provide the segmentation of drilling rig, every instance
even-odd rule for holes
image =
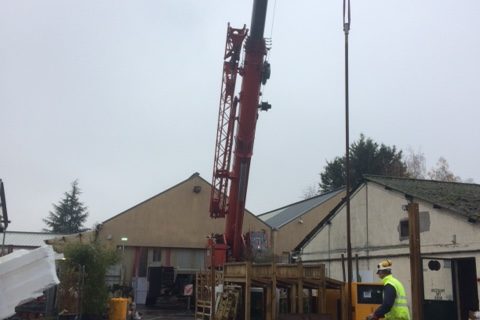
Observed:
[[[268,50],[264,36],[264,32],[268,0],[254,0],[250,30],[245,26],[241,29],[236,29],[228,25],[224,57],[222,83],[218,119],[211,194],[210,213],[211,218],[225,218],[225,233],[221,235],[215,235],[209,239],[209,246],[211,250],[213,267],[220,267],[227,261],[242,261],[245,257],[246,242],[242,234],[242,230],[250,166],[255,136],[256,123],[259,111],[266,111],[271,108],[270,104],[260,101],[261,91],[261,86],[265,84],[270,76],[270,64],[265,60]],[[235,90],[238,74],[242,77],[241,89],[237,97]],[[243,50],[244,59],[243,65],[239,65]]]
[[[267,240],[257,232],[248,232],[245,236],[242,231],[251,159],[253,152],[257,119],[260,111],[266,111],[271,108],[270,104],[260,99],[262,95],[261,90],[270,76],[270,65],[266,59],[269,48],[264,33],[268,0],[254,0],[250,30],[245,27],[237,29],[228,25],[224,56],[222,81],[218,119],[210,203],[210,218],[225,218],[225,227],[224,234],[214,234],[208,239],[206,263],[210,270],[196,275],[196,306],[195,319],[229,320],[234,319],[277,319],[280,297],[277,293],[280,289],[290,298],[289,313],[304,314],[304,289],[312,296],[312,290],[316,290],[316,313],[324,312],[326,303],[325,266],[320,264],[304,265],[300,262],[293,264],[277,263],[274,258],[263,256],[260,263],[251,257],[253,252],[267,252]],[[241,85],[237,96],[236,85],[238,75],[241,77]]]

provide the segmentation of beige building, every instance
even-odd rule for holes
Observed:
[[[173,271],[179,286],[178,290],[182,291],[182,286],[193,282],[193,275],[198,271],[205,269],[205,265],[207,237],[213,233],[223,234],[225,227],[225,219],[211,219],[209,215],[209,209],[211,185],[196,173],[186,180],[155,196],[103,222],[99,234],[100,240],[121,249],[125,256],[125,279],[138,278],[140,283],[133,285],[146,290],[146,281],[149,281],[149,292],[144,294],[150,296],[155,289],[152,284],[161,282]],[[267,238],[271,238],[269,226],[247,211],[244,218],[243,231],[266,231]],[[139,302],[143,302],[143,292],[138,292]],[[146,300],[147,304],[155,302]]]
[[[96,230],[61,239],[57,239],[57,243],[72,241],[91,241],[96,237],[100,242],[120,251],[123,257],[121,265],[111,270],[110,279],[111,283],[120,282],[127,285],[132,284],[136,291],[137,302],[154,304],[165,288],[177,290],[177,294],[182,295],[184,286],[193,283],[193,277],[197,271],[205,270],[205,261],[207,237],[213,233],[224,234],[225,219],[211,219],[209,215],[209,209],[211,185],[196,173],[184,181],[118,214],[99,225]],[[265,231],[267,240],[271,238],[270,227],[251,213],[246,210],[243,225],[244,232],[253,231]],[[169,283],[174,279],[176,284]]]
[[[386,258],[393,260],[393,274],[405,284],[409,298],[411,291],[407,212],[402,209],[411,201],[419,203],[420,219],[421,252],[423,263],[425,319],[465,319],[469,310],[478,310],[478,278],[477,271],[480,267],[480,185],[476,184],[455,183],[374,176],[366,176],[365,182],[352,192],[351,201],[351,240],[353,257],[358,256],[358,260],[354,261],[354,266],[358,263],[358,270],[353,270],[354,278],[365,282],[378,281],[375,274],[376,263]],[[346,210],[344,201],[323,219],[311,234],[300,243],[296,249],[302,261],[326,262],[328,276],[335,279],[343,280],[341,255],[346,256]]]
[[[225,219],[211,219],[209,215],[211,184],[195,173],[186,180],[106,220],[94,230],[72,236],[57,238],[55,244],[60,244],[75,241],[89,242],[95,239],[122,253],[122,263],[111,269],[108,280],[112,283],[122,283],[134,286],[138,303],[157,303],[151,299],[156,299],[164,286],[173,276],[176,280],[177,292],[181,294],[184,286],[193,282],[193,277],[196,272],[205,268],[207,236],[213,233],[222,234],[225,228]],[[316,196],[257,216],[246,210],[243,226],[243,232],[256,231],[264,232],[269,246],[273,247],[277,260],[288,262],[290,254],[296,245],[311,232],[314,227],[339,203],[344,195],[343,189]]]

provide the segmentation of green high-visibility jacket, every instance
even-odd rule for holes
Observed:
[[[410,315],[406,295],[405,290],[401,282],[395,278],[390,274],[382,279],[383,284],[384,286],[388,284],[395,288],[396,294],[396,298],[394,304],[389,312],[385,314],[385,319],[392,320],[410,320]]]

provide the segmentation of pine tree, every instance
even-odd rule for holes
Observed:
[[[44,229],[44,231],[56,233],[61,233],[66,234],[80,232],[84,231],[83,224],[86,220],[88,216],[87,207],[79,200],[79,196],[81,193],[77,180],[71,183],[72,188],[70,192],[65,192],[65,197],[57,204],[53,204],[54,210],[49,212],[49,216],[43,220],[49,228]]]

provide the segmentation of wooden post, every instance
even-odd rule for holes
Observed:
[[[215,271],[215,260],[214,258],[215,244],[211,243],[213,244],[210,247],[211,253],[210,251],[211,257],[211,266],[210,264],[211,271],[211,275],[210,273],[211,279],[211,309],[210,311],[211,315],[211,319],[214,319],[215,315],[215,300],[216,298],[215,293],[216,281],[215,276],[216,278]]]
[[[276,319],[276,310],[277,306],[276,303],[277,299],[276,298],[277,292],[276,290],[277,286],[277,282],[276,271],[277,273],[276,266],[276,262],[274,257],[273,262],[273,271],[271,289],[272,293],[271,294],[271,312],[272,320]]]
[[[302,314],[304,313],[303,309],[303,273],[304,275],[303,268],[303,264],[300,262],[298,265],[298,283],[297,287],[298,293],[297,292],[298,310],[298,314]]]
[[[323,265],[321,266],[322,274],[322,282],[320,286],[318,287],[317,302],[317,313],[326,313],[326,285],[325,266]]]
[[[297,292],[297,288],[296,284],[293,284],[290,289],[289,291],[290,309],[290,313],[297,313],[297,307],[296,309],[297,301],[297,296],[296,298]]]
[[[297,302],[298,300],[298,314],[303,314],[304,312],[304,302],[303,285],[303,281],[300,279],[297,287],[298,291],[297,295],[298,297]]]
[[[316,298],[317,304],[317,312],[318,314],[325,313],[326,311],[326,292],[323,286],[319,286],[317,289],[317,300]]]
[[[251,298],[251,275],[252,277],[251,268],[252,270],[251,262],[247,262],[246,265],[246,272],[245,287],[245,291],[244,295],[245,299],[244,312],[245,312],[244,317],[245,320],[250,320]]]
[[[407,206],[408,214],[410,257],[411,285],[412,283],[412,319],[419,320],[423,320],[423,302],[424,298],[423,275],[423,266],[421,256],[419,210],[418,203],[409,203]]]
[[[273,316],[272,315],[272,306],[273,302],[272,297],[272,288],[267,286],[264,290],[265,290],[266,299],[265,318],[267,320],[274,320]]]
[[[346,286],[349,284],[345,283],[341,286],[341,319],[343,320],[347,320],[348,316],[348,312],[349,312],[348,308],[348,304],[347,299],[348,301]]]
[[[307,290],[307,310],[304,310],[304,312],[309,313],[313,313],[312,308],[312,303],[311,303],[313,295],[312,294],[312,290],[313,289],[309,288]]]
[[[272,273],[273,271],[271,286],[271,296],[270,311],[272,319],[276,319],[276,313],[277,307],[276,303],[277,299],[276,297],[277,293],[276,289],[277,285],[276,275],[277,263],[277,257],[276,252],[277,248],[276,243],[277,245],[277,233],[278,229],[272,227],[271,232],[271,237],[272,259]]]

